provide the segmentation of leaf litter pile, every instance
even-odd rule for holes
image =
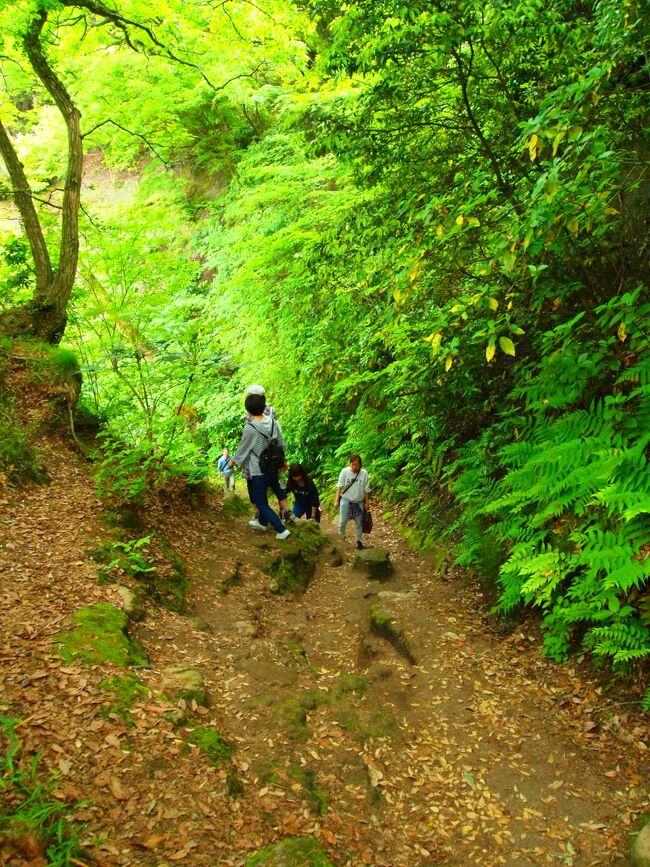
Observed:
[[[287,836],[315,837],[333,864],[414,867],[429,865],[619,865],[627,864],[630,834],[649,813],[648,719],[580,665],[561,667],[540,659],[540,634],[529,622],[503,634],[483,615],[481,594],[460,575],[440,576],[426,557],[418,558],[378,520],[370,541],[389,551],[396,572],[381,584],[352,568],[353,546],[337,539],[335,526],[325,518],[321,527],[328,538],[306,593],[279,596],[268,573],[268,559],[281,545],[248,527],[247,517],[228,517],[218,494],[201,512],[154,498],[145,515],[146,527],[161,532],[186,565],[189,590],[183,614],[147,600],[145,620],[129,626],[150,660],[128,667],[63,658],[55,641],[80,608],[99,604],[122,605],[117,585],[98,582],[98,567],[88,554],[106,539],[106,527],[87,467],[59,443],[51,443],[47,460],[50,483],[0,494],[0,566],[2,573],[0,713],[20,721],[18,730],[25,755],[38,755],[42,775],[57,774],[52,797],[76,807],[87,865],[244,865],[255,851]],[[207,697],[171,692],[165,685],[171,667],[199,671]],[[46,864],[42,854],[4,843],[7,864]],[[376,628],[378,610],[390,612],[394,640]],[[117,685],[130,682],[128,709],[112,703]]]

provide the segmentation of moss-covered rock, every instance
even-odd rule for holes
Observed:
[[[90,664],[110,663],[121,667],[136,664],[144,664],[148,662],[144,649],[128,634],[126,613],[110,604],[99,603],[79,610],[74,616],[75,628],[59,634],[55,640],[65,661],[77,659]]]
[[[213,766],[218,766],[226,762],[231,758],[233,751],[233,747],[225,741],[217,730],[207,726],[194,728],[188,735],[187,739],[188,743],[195,745],[204,753]]]
[[[268,573],[273,579],[271,590],[280,594],[302,593],[306,590],[315,572],[319,552],[326,540],[317,523],[310,521],[296,521],[291,526],[291,537],[280,544],[279,550],[273,552],[266,565]]]
[[[327,790],[317,784],[316,775],[315,771],[310,768],[306,768],[301,765],[296,764],[291,766],[290,773],[294,780],[301,785],[306,802],[307,801],[312,812],[318,815],[322,816],[327,814],[329,807],[329,795]]]
[[[277,705],[278,717],[283,727],[293,740],[303,740],[308,736],[307,719],[309,713],[323,706],[331,706],[337,708],[347,706],[347,698],[353,694],[362,695],[366,688],[366,683],[363,678],[353,674],[343,673],[328,692],[315,689],[303,692]]]
[[[188,665],[167,666],[163,671],[163,678],[161,682],[161,690],[166,694],[174,698],[180,698],[190,701],[194,700],[199,705],[204,705],[206,700],[206,693],[203,678],[200,671]]]
[[[139,622],[145,618],[145,609],[142,600],[142,594],[139,590],[121,585],[116,588],[122,601],[123,609],[129,620]]]
[[[381,581],[388,580],[392,575],[394,570],[390,558],[388,551],[378,548],[371,548],[357,551],[352,564],[355,570],[365,572],[370,579]]]
[[[647,823],[642,829],[634,841],[631,852],[631,861],[632,867],[650,867],[650,823]]]
[[[334,867],[318,844],[314,839],[307,837],[295,837],[286,839],[271,845],[256,853],[246,862],[246,867]]]
[[[130,728],[133,724],[133,719],[129,711],[137,700],[147,695],[148,690],[135,675],[127,675],[106,678],[100,682],[101,689],[112,694],[113,698],[111,702],[102,709],[103,716],[115,715]]]

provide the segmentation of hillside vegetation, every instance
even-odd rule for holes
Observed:
[[[650,654],[650,273],[648,153],[649,27],[646,5],[634,0],[519,0],[512,2],[376,0],[184,4],[171,0],[105,6],[92,0],[0,3],[2,86],[0,151],[8,171],[1,176],[0,322],[7,338],[0,346],[4,365],[19,355],[12,340],[30,333],[76,353],[83,380],[78,414],[91,413],[102,421],[103,451],[97,466],[100,493],[136,504],[148,488],[174,474],[198,483],[224,444],[235,444],[245,385],[262,381],[278,410],[293,455],[329,482],[349,451],[361,452],[387,508],[416,547],[432,548],[475,572],[499,615],[535,609],[542,619],[547,654],[560,662],[579,652],[645,686],[644,710],[650,709],[647,677]],[[19,431],[13,456],[0,449],[7,481],[13,485],[30,433]],[[79,210],[75,161],[83,148],[85,165]],[[12,425],[9,393],[0,423]]]

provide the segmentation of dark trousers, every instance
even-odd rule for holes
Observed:
[[[260,476],[253,476],[248,482],[248,488],[249,496],[253,504],[257,507],[259,514],[258,520],[260,524],[265,525],[270,524],[278,532],[282,532],[287,529],[273,509],[269,506],[267,494],[268,487],[272,485],[272,481],[265,474]]]

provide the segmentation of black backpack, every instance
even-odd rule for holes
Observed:
[[[267,440],[267,446],[258,454],[253,452],[258,459],[261,472],[266,475],[277,475],[283,467],[285,463],[285,452],[274,433],[274,421],[272,418],[271,436],[267,437],[258,427],[250,422],[251,426]]]

